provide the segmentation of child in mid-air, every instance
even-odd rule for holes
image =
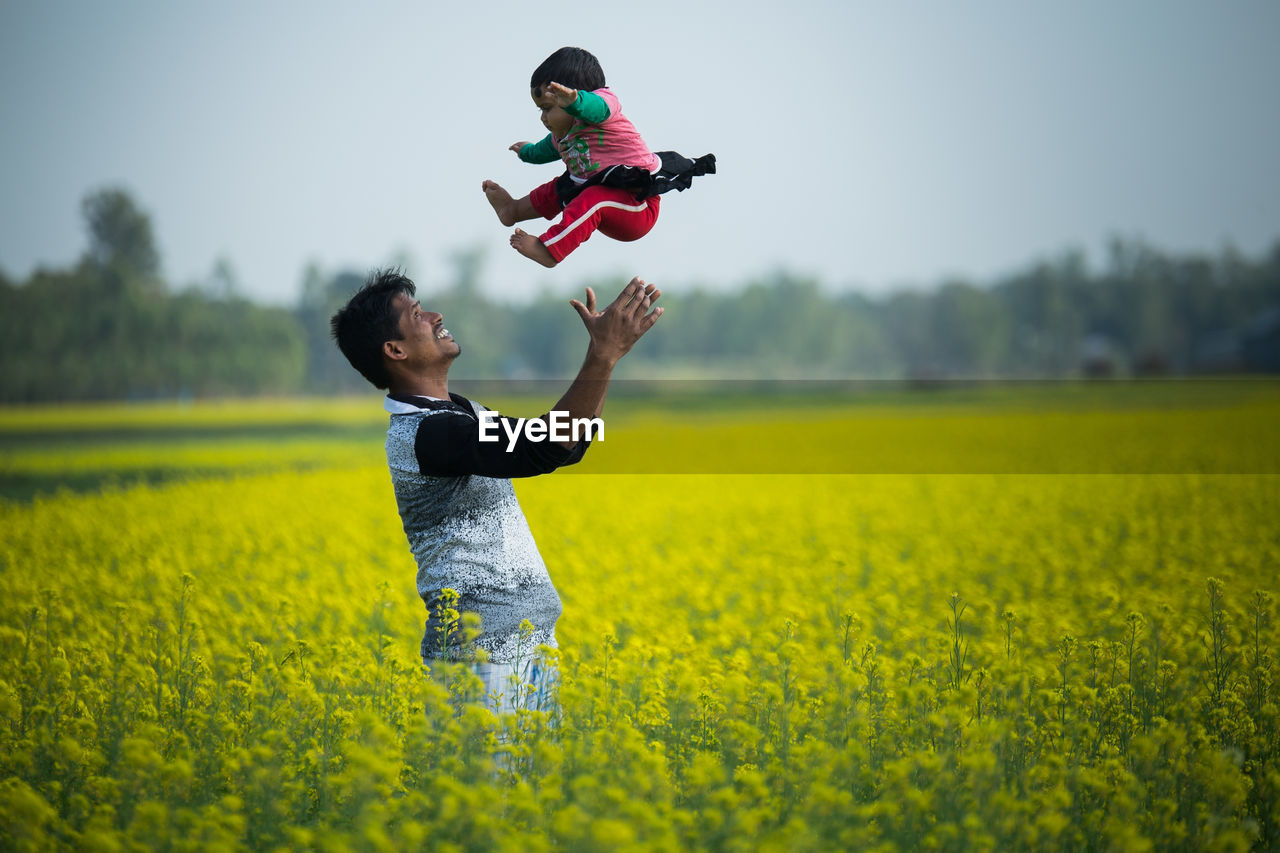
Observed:
[[[533,100],[549,133],[539,143],[517,142],[508,147],[524,162],[539,164],[563,160],[567,168],[563,175],[532,190],[529,195],[516,199],[495,181],[485,180],[481,188],[504,226],[539,217],[559,220],[537,238],[517,227],[509,242],[522,255],[552,268],[597,230],[614,239],[633,242],[651,231],[659,212],[659,195],[672,189],[685,190],[695,176],[715,173],[715,157],[711,153],[693,161],[671,151],[652,153],[630,121],[621,112],[618,98],[608,89],[598,60],[586,50],[565,46],[549,56],[533,73],[530,83]]]

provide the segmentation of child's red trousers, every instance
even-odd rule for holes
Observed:
[[[531,190],[528,198],[535,210],[546,219],[561,218],[539,237],[555,261],[559,262],[598,230],[606,236],[621,241],[634,241],[646,235],[654,225],[659,214],[660,196],[654,196],[638,201],[631,192],[618,188],[593,185],[580,192],[562,211],[556,191],[556,179]]]

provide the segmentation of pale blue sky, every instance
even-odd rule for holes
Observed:
[[[480,246],[486,250],[485,287],[493,295],[518,298],[546,287],[570,296],[588,277],[641,275],[671,288],[703,283],[728,287],[780,268],[817,276],[828,288],[876,291],[958,275],[983,281],[1074,245],[1098,257],[1108,235],[1138,236],[1164,249],[1216,251],[1228,242],[1255,254],[1280,237],[1280,2],[905,2],[672,3],[572,4],[563,10],[535,3],[7,2],[0,6],[0,269],[23,278],[37,265],[68,265],[85,246],[78,201],[91,188],[123,185],[152,217],[167,277],[178,285],[206,278],[218,257],[230,259],[245,292],[267,301],[292,302],[305,265],[362,271],[400,258],[427,289],[445,279],[451,251]],[[519,163],[506,146],[542,135],[526,86],[531,70],[564,43],[595,52],[624,108],[653,148],[717,154],[721,172],[666,198],[655,231],[639,242],[624,245],[598,235],[550,272],[514,254],[478,187],[492,177],[520,196],[558,171]]]

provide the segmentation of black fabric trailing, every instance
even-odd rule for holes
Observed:
[[[716,158],[714,154],[707,154],[692,160],[674,151],[655,152],[661,161],[661,168],[654,174],[640,167],[617,165],[602,169],[582,183],[574,182],[567,170],[556,182],[557,196],[562,208],[566,207],[575,197],[588,187],[598,185],[623,189],[632,192],[640,200],[674,190],[681,191],[690,188],[695,177],[716,173]]]

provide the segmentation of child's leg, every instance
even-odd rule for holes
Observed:
[[[528,198],[533,209],[544,218],[552,220],[561,214],[562,209],[556,187],[559,179],[554,179],[530,191]],[[557,264],[557,259],[553,257],[539,239],[517,228],[510,240],[510,244],[521,254],[548,268],[553,267]]]
[[[557,263],[588,239],[596,229],[614,239],[629,241],[639,239],[650,231],[658,216],[660,200],[657,196],[638,201],[629,191],[596,185],[583,190],[565,209],[561,219],[537,239],[552,260]],[[527,257],[539,258],[517,247]]]
[[[531,202],[529,195],[519,199],[513,199],[509,192],[493,181],[486,180],[482,182],[482,189],[487,199],[496,212],[501,223],[506,226],[511,226],[518,222],[536,218],[540,215]]]
[[[660,211],[660,196],[653,196],[644,200],[648,210],[638,213],[622,208],[607,208],[601,211],[601,217],[597,230],[606,236],[619,241],[628,242],[640,239],[650,231],[655,223]]]

